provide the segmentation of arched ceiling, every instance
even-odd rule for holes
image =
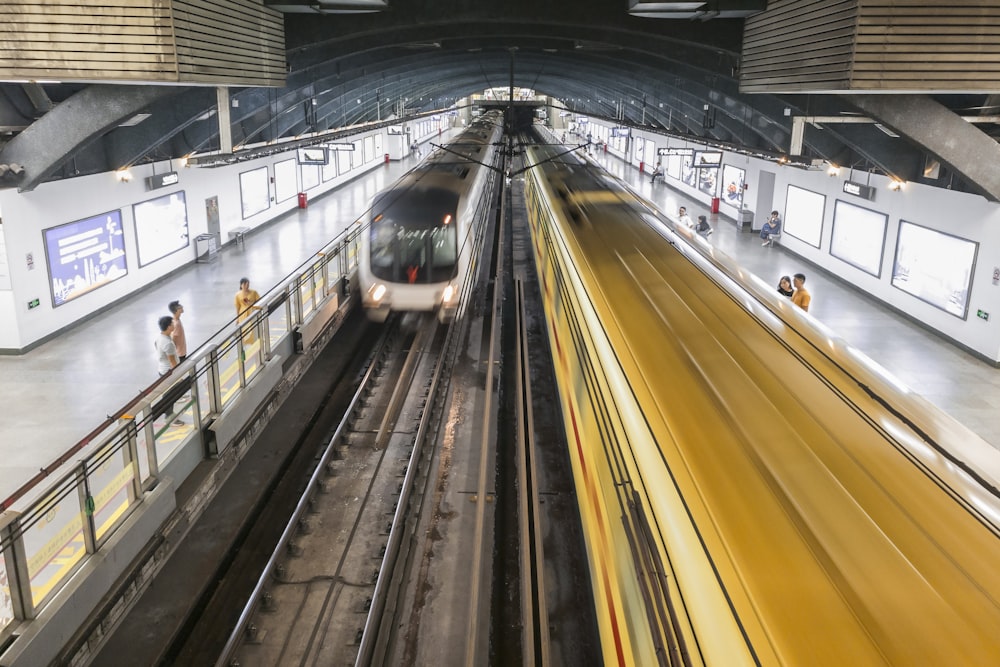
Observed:
[[[744,94],[738,88],[743,19],[677,20],[630,17],[625,2],[548,0],[435,0],[396,0],[383,12],[360,14],[285,14],[288,73],[285,88],[232,88],[229,93],[237,106],[230,108],[233,146],[287,139],[306,134],[444,108],[473,93],[512,84],[561,100],[572,110],[670,134],[740,146],[751,152],[780,155],[792,147],[792,117],[858,115],[859,109],[847,96]],[[215,88],[180,86],[127,86],[109,82],[85,84],[0,83],[0,162],[25,165],[24,175],[9,175],[1,184],[31,189],[42,182],[219,149]],[[824,124],[807,126],[800,155],[806,160],[827,160],[842,166],[887,173],[902,179],[981,193],[983,188],[947,169],[933,182],[923,176],[928,150],[912,140],[894,136],[872,123]],[[961,115],[993,113],[993,99],[985,93],[934,97],[934,103]],[[121,126],[141,112],[150,115],[133,126]],[[976,126],[990,133],[997,125]]]

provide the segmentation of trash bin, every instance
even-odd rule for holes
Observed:
[[[739,213],[739,217],[737,223],[740,231],[752,231],[754,216],[754,212],[750,210],[741,210]]]
[[[710,212],[714,214],[719,213],[720,203],[720,197],[712,197],[711,201],[711,205]]]
[[[205,263],[210,262],[216,258],[217,254],[217,242],[215,234],[203,234],[195,237],[196,262],[201,263]]]
[[[303,192],[298,192],[298,207],[302,209],[307,208],[308,204],[308,198],[307,193]]]

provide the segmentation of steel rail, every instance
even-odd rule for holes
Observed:
[[[528,667],[551,664],[549,650],[548,616],[545,593],[543,535],[538,495],[538,480],[535,447],[528,343],[523,282],[519,279],[515,281],[517,349],[516,365],[517,387],[516,416],[518,425],[517,434],[518,479],[519,491],[518,506],[520,518],[521,601],[524,636],[522,640],[522,664]]]
[[[319,485],[320,477],[325,474],[325,468],[333,454],[344,430],[352,420],[351,416],[364,396],[377,367],[376,361],[386,348],[388,339],[391,332],[387,330],[383,335],[376,348],[376,353],[346,411],[344,419],[340,423],[330,440],[277,544],[238,619],[214,667],[226,667],[231,664],[230,660],[247,628],[268,580],[272,575],[279,557],[298,529],[299,519],[308,510],[310,496]]]

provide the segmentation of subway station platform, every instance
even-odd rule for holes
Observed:
[[[252,232],[241,245],[227,244],[213,263],[192,263],[150,287],[21,356],[0,356],[0,401],[4,407],[0,428],[0,498],[7,498],[45,466],[58,458],[157,379],[154,343],[158,317],[168,314],[167,303],[178,299],[186,309],[183,317],[190,353],[235,317],[233,300],[243,276],[263,295],[364,214],[373,196],[416,163],[412,157],[369,172]],[[905,384],[995,446],[1000,448],[1000,371],[779,246],[762,248],[758,234],[741,231],[726,217],[708,215],[715,230],[709,241],[766,283],[776,285],[781,275],[805,274],[812,297],[811,316],[888,370]],[[597,159],[667,214],[675,216],[679,206],[686,206],[692,218],[709,213],[704,207],[661,182],[651,185],[647,175],[613,157],[600,154]]]

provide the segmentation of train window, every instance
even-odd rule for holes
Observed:
[[[458,197],[456,193],[441,190],[429,189],[393,193],[393,199],[385,198],[375,204],[376,214],[370,229],[370,263],[373,274],[382,279],[394,282],[419,283],[442,282],[453,278],[457,271],[458,257],[458,238],[462,221],[456,219]]]

